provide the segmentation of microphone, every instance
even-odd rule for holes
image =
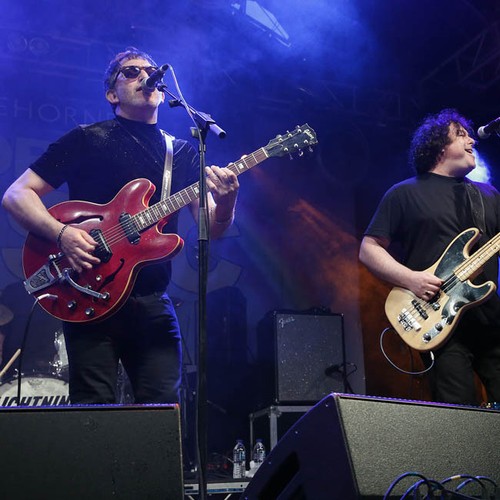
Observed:
[[[486,125],[479,128],[477,132],[479,138],[481,139],[485,139],[489,138],[492,133],[495,133],[500,131],[500,117],[499,117],[494,120],[490,122]]]
[[[169,67],[169,64],[164,64],[156,70],[147,78],[141,82],[142,90],[149,92],[156,90],[158,84],[162,79],[164,75],[167,71]]]

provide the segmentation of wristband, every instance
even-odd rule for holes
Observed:
[[[68,225],[64,225],[61,229],[57,237],[56,243],[58,248],[61,248],[61,240],[63,235],[65,231],[69,226]]]

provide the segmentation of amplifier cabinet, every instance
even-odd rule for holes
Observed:
[[[346,392],[345,369],[345,348],[343,315],[328,313],[315,314],[284,311],[275,311],[258,324],[258,357],[262,367],[263,379],[260,383],[261,395],[259,407],[285,403],[300,404],[314,404],[332,392]]]

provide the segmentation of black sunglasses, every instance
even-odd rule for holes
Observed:
[[[134,79],[138,77],[143,69],[147,74],[149,76],[155,72],[158,68],[155,66],[123,66],[117,73],[113,81],[112,87],[114,86],[120,73],[121,73],[128,79]]]

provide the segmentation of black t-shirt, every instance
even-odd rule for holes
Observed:
[[[111,201],[121,188],[129,182],[138,178],[147,178],[156,186],[156,190],[149,204],[152,205],[160,200],[164,166],[165,146],[161,131],[157,125],[151,125],[119,118],[75,128],[49,146],[46,152],[29,167],[55,189],[67,182],[69,190],[69,198],[102,204]],[[198,163],[196,150],[186,141],[175,139],[173,143],[173,161],[171,194],[176,192],[196,182],[198,178]],[[147,293],[153,291],[163,291],[169,282],[171,273],[171,266],[169,262],[147,266],[140,271],[134,289],[137,293]],[[177,212],[171,218],[163,230],[164,233],[177,233]]]
[[[413,270],[425,270],[438,260],[452,240],[465,229],[476,226],[473,219],[470,204],[465,185],[469,181],[462,178],[447,177],[432,173],[427,173],[406,180],[391,187],[383,197],[364,235],[387,238],[397,248],[401,262]],[[484,206],[485,222],[485,232],[477,245],[482,245],[500,232],[500,193],[491,185],[475,182],[474,185],[479,189]],[[480,318],[482,323],[500,324],[500,299],[494,293],[492,298],[480,307],[470,310]],[[490,280],[498,284],[498,259],[494,257],[485,264],[484,272],[472,281],[479,283]]]

